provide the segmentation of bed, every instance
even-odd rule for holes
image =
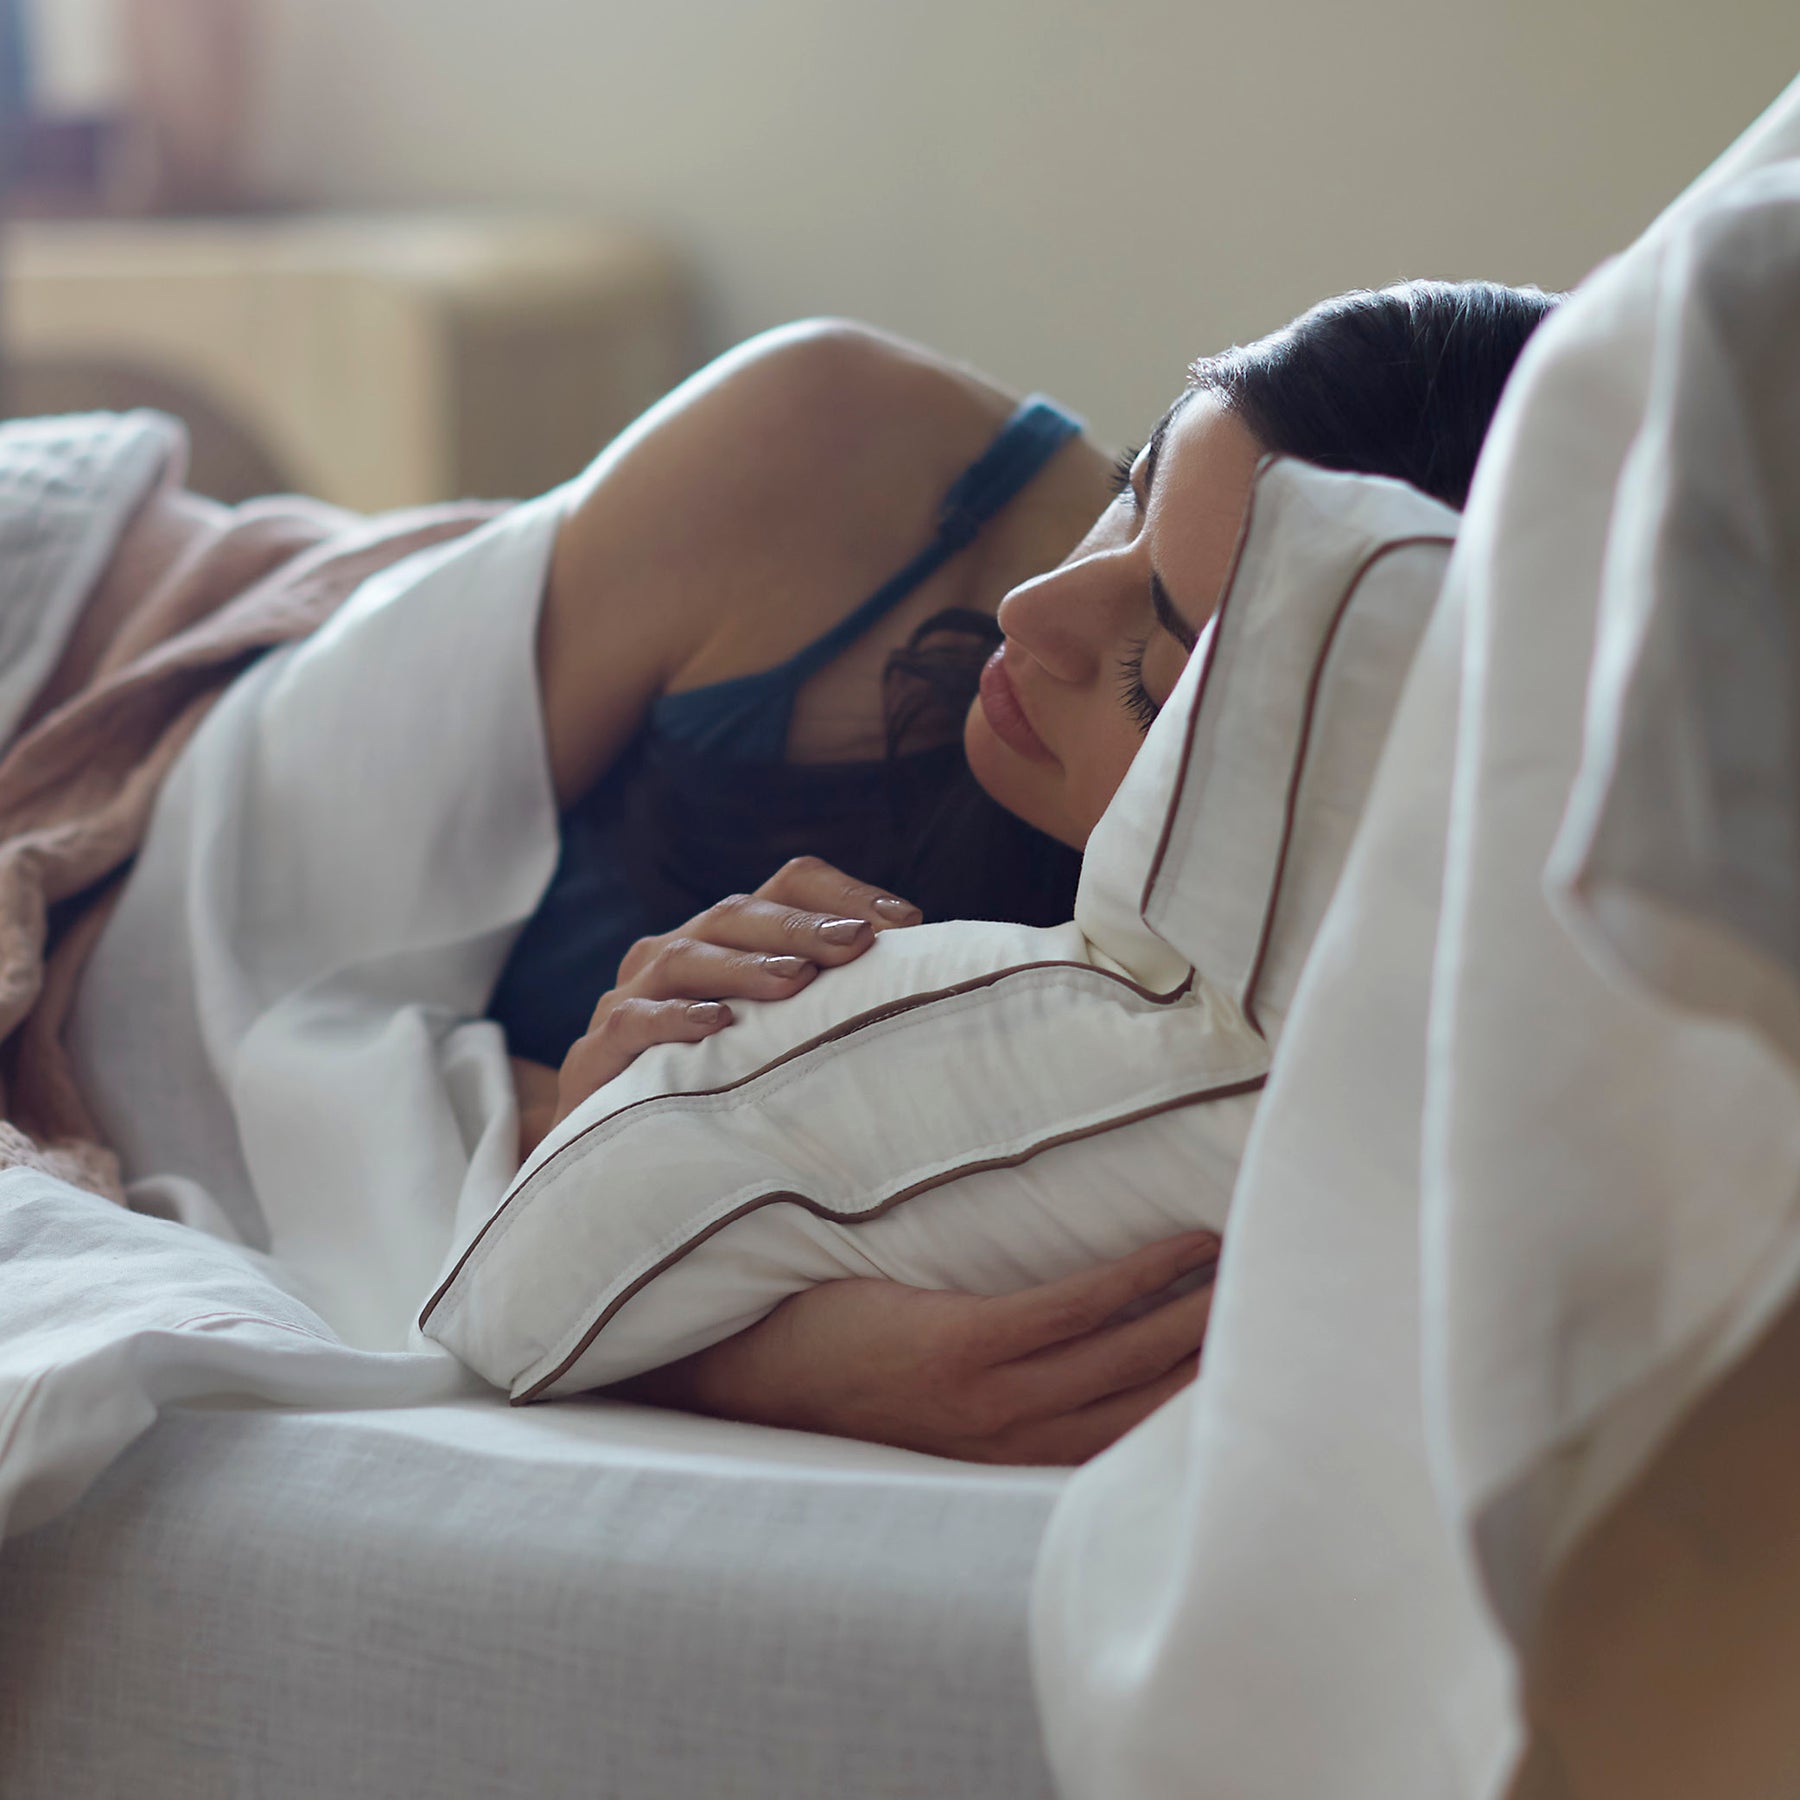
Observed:
[[[0,1783],[11,1800],[230,1796],[589,1795],[710,1797],[1036,1800],[1053,1792],[1040,1745],[1026,1650],[1026,1594],[1038,1540],[1063,1478],[1055,1471],[972,1467],[881,1448],[596,1401],[514,1410],[498,1394],[424,1407],[334,1412],[225,1403],[171,1408],[70,1511],[10,1544],[0,1564]]]

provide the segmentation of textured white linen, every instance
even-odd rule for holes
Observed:
[[[316,1315],[286,1292],[254,1254],[167,1221],[141,1216],[30,1168],[0,1170],[0,1533],[20,1532],[58,1513],[171,1402],[214,1395],[254,1395],[270,1402],[345,1406],[410,1404],[469,1391],[474,1380],[436,1349],[387,1355],[353,1352],[339,1343]]]
[[[1497,1754],[1485,1729],[1505,1692],[1505,1671],[1440,1515],[1430,1476],[1422,1405],[1418,1181],[1431,958],[1447,821],[1461,645],[1459,615],[1441,609],[1418,655],[1353,852],[1301,983],[1242,1168],[1200,1382],[1075,1477],[1051,1522],[1034,1595],[1034,1653],[1047,1738],[1062,1793],[1097,1797],[1217,1795],[1249,1800],[1316,1794],[1386,1800],[1477,1794]]]
[[[9,1545],[0,1563],[0,1789],[12,1800],[115,1794],[137,1800],[253,1795],[262,1800],[510,1800],[510,1796],[610,1795],[625,1800],[1049,1800],[1024,1643],[1030,1560],[1061,1474],[973,1467],[837,1440],[588,1401],[519,1411],[488,1389],[477,1399],[387,1411],[173,1409],[64,1517]]]
[[[1654,332],[1655,390],[1620,478],[1618,512],[1633,522],[1605,563],[1582,765],[1549,871],[1570,925],[1643,985],[1697,1011],[1757,1020],[1790,1060],[1800,1061],[1800,553],[1800,249],[1800,161],[1788,161],[1749,179],[1667,250]]]
[[[1490,1594],[1516,1636],[1525,1638],[1557,1558],[1635,1473],[1683,1412],[1791,1295],[1800,1267],[1800,1074],[1767,1027],[1780,1013],[1689,952],[1696,939],[1751,945],[1785,849],[1778,819],[1794,802],[1792,659],[1765,627],[1772,612],[1793,623],[1797,595],[1779,537],[1753,522],[1800,519],[1800,457],[1781,433],[1795,417],[1795,333],[1800,314],[1800,162],[1715,186],[1599,280],[1533,371],[1487,503],[1494,553],[1470,599],[1471,665],[1480,672],[1459,753],[1460,848],[1449,877],[1434,1030],[1445,1078],[1428,1122],[1427,1276],[1440,1293],[1428,1368],[1442,1412],[1443,1480],[1478,1541]],[[1578,940],[1544,891],[1565,808],[1579,837],[1597,786],[1618,804],[1602,810],[1594,876],[1647,883],[1652,910],[1691,911],[1698,929],[1644,930],[1628,894],[1625,921],[1604,899]],[[1628,741],[1612,739],[1617,683],[1646,607],[1658,636],[1709,618],[1707,639],[1635,663],[1646,684]],[[1553,473],[1579,457],[1610,504],[1581,509]],[[1731,686],[1732,669],[1760,659],[1785,694]],[[1696,841],[1707,846],[1711,890],[1685,886]],[[1800,87],[1786,100],[1787,150],[1800,153]],[[1672,660],[1685,665],[1681,689],[1655,697]],[[1776,589],[1759,619],[1752,573]],[[1708,793],[1744,812],[1722,817]]]
[[[1273,1036],[1339,871],[1408,665],[1439,587],[1456,515],[1405,486],[1273,461],[1259,472],[1235,570],[1206,634],[1089,843],[1073,923],[1048,931],[988,922],[949,922],[885,934],[870,953],[780,1003],[740,1005],[731,1031],[650,1051],[570,1114],[544,1141],[426,1310],[424,1328],[519,1400],[600,1386],[680,1358],[745,1327],[803,1285],[856,1274],[994,1293],[1052,1280],[1198,1225],[1221,1227]]]
[[[77,1078],[126,1171],[132,1201],[265,1249],[337,1334],[363,1348],[397,1350],[417,1342],[411,1321],[458,1233],[489,1212],[515,1169],[516,1114],[502,1031],[479,1017],[508,945],[554,869],[558,831],[537,700],[534,626],[563,502],[560,492],[516,509],[454,544],[410,558],[367,582],[315,635],[261,659],[213,708],[163,786],[143,850],[83,975],[66,1035]]]
[[[471,1378],[411,1324],[459,1231],[459,1204],[484,1217],[513,1172],[517,1117],[501,1031],[478,1017],[514,926],[528,914],[555,863],[556,819],[536,701],[534,625],[562,500],[554,494],[441,551],[415,557],[367,583],[316,636],[258,661],[209,714],[165,784],[143,849],[80,983],[67,1034],[77,1078],[124,1160],[133,1213],[21,1170],[0,1182],[0,1525],[16,1530],[68,1503],[170,1400],[247,1392],[292,1403],[388,1405],[464,1391]],[[97,530],[114,514],[89,494]]]
[[[1680,459],[1717,453],[1718,440],[1658,431],[1706,248],[1714,221],[1768,197],[1735,180],[1800,148],[1799,85],[1632,252],[1594,277],[1529,347],[1489,440],[1434,626],[1413,673],[1355,850],[1299,990],[1241,1174],[1201,1382],[1070,1482],[1047,1537],[1035,1594],[1034,1655],[1053,1764],[1065,1795],[1431,1800],[1496,1794],[1517,1748],[1510,1645],[1492,1615],[1523,1635],[1560,1550],[1793,1283],[1800,1148],[1790,1076],[1745,1028],[1686,1018],[1606,980],[1568,938],[1542,892],[1544,865],[1576,775],[1603,568],[1639,562],[1656,520],[1618,477],[1642,431]],[[1747,284],[1779,269],[1738,243],[1725,262]]]
[[[83,603],[104,570],[129,519],[170,464],[185,459],[185,444],[176,422],[152,411],[123,414],[91,414],[0,422],[0,566],[6,577],[0,596],[0,746],[10,740],[70,639]]]

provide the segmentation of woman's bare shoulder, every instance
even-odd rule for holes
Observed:
[[[573,486],[551,573],[540,652],[559,786],[593,779],[656,695],[712,683],[778,663],[824,632],[928,539],[947,485],[980,453],[1016,403],[1014,395],[970,369],[881,330],[823,317],[764,332],[705,366],[620,435]],[[920,597],[939,605],[962,603],[960,592]],[[969,582],[973,564],[965,564],[941,585]]]
[[[821,318],[767,333],[731,354],[711,404],[695,414],[687,461],[691,481],[709,497],[703,514],[696,510],[689,544],[694,571],[691,651],[671,685],[693,686],[777,662],[832,626],[845,610],[926,542],[947,485],[987,444],[1016,402],[1003,388],[921,347],[850,321]]]

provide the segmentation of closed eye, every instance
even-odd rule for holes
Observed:
[[[1115,498],[1133,489],[1132,474],[1139,453],[1138,449],[1126,448],[1116,459],[1110,478],[1113,494]]]
[[[1119,696],[1126,711],[1138,725],[1140,732],[1146,733],[1162,709],[1145,687],[1142,679],[1143,665],[1149,638],[1137,639],[1121,661],[1118,679]]]

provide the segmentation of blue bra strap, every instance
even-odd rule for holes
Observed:
[[[836,625],[780,666],[793,688],[832,659],[978,536],[982,528],[1023,489],[1067,440],[1081,431],[1081,421],[1042,395],[1032,395],[1022,402],[983,454],[952,485],[941,506],[933,539],[908,563]]]
[[[651,729],[695,749],[741,761],[779,761],[783,756],[794,698],[803,683],[974,539],[985,524],[1031,481],[1061,446],[1082,429],[1081,421],[1042,395],[1032,395],[1019,406],[979,458],[953,484],[941,505],[933,538],[914,558],[825,634],[782,663],[760,671],[660,697],[650,710]]]

